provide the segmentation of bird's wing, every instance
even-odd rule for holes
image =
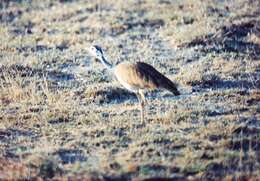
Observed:
[[[144,81],[146,80],[145,76],[142,71],[141,73],[140,71],[136,65],[136,64],[125,62],[119,64],[115,67],[115,71],[114,72],[117,78],[121,84],[126,85],[126,84],[130,86],[131,87],[138,89],[152,88],[152,86],[148,81]],[[153,87],[155,88],[154,85]]]
[[[172,92],[173,94],[178,95],[180,94],[175,83],[174,83],[169,79],[158,71],[155,68],[148,64],[143,62],[137,62],[136,65],[137,72],[139,72],[141,79],[154,87],[159,88],[163,88],[168,90]]]
[[[172,92],[176,95],[178,95],[178,91],[175,84],[170,80],[155,69],[155,68],[148,64],[142,62],[132,63],[125,62],[120,64],[116,66],[115,73],[118,78],[119,79],[126,84],[139,89],[147,89],[164,88]]]

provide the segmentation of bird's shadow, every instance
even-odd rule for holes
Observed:
[[[94,102],[96,102],[100,104],[107,103],[121,103],[126,101],[127,100],[137,99],[136,94],[128,91],[128,90],[118,87],[108,87],[95,91],[94,97],[93,95]]]
[[[135,93],[131,92],[126,89],[119,87],[106,87],[95,92],[94,101],[101,104],[106,103],[122,103],[128,101],[134,102],[138,102],[138,99]],[[158,90],[154,90],[150,91],[146,91],[145,93],[145,97],[147,101],[157,99],[163,98],[176,99],[180,98],[180,96],[176,96],[169,92],[170,93],[164,93],[164,91]]]

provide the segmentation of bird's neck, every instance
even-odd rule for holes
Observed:
[[[103,55],[100,60],[103,65],[108,69],[112,69],[113,67],[113,65],[107,61],[105,57]]]

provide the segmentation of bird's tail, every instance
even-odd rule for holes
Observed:
[[[171,92],[176,96],[180,95],[180,93],[177,88],[177,85],[171,81],[171,80],[164,76],[163,80],[164,79],[162,82],[164,83],[160,86],[165,89],[166,89]]]

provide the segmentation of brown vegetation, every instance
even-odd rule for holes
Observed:
[[[161,179],[192,180],[259,180],[260,160],[259,145],[260,117],[259,110],[260,44],[259,1],[242,0],[234,1],[199,1],[195,0],[175,1],[162,0],[122,1],[105,0],[91,1],[62,0],[58,1],[22,1],[0,1],[0,178],[4,180],[45,180],[50,179],[63,180],[131,180]],[[138,108],[132,105],[138,103],[135,95],[123,89],[103,67],[100,63],[92,60],[85,52],[85,48],[91,43],[100,44],[106,50],[108,59],[114,63],[125,61],[143,61],[150,64],[171,79],[178,83],[183,94],[176,97],[165,91],[147,93],[148,103],[146,125],[140,125]]]

